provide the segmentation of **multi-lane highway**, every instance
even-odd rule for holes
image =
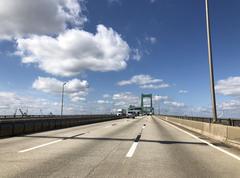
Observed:
[[[240,155],[239,151],[228,147],[222,144],[216,143],[217,148],[210,146],[200,139],[212,142],[204,138],[198,139],[189,133],[174,126],[156,117],[147,116],[142,118],[132,119],[124,119],[58,130],[4,139],[0,139],[0,177],[58,177],[125,177],[167,177],[188,178],[199,177],[213,177],[240,178],[240,162],[238,159]]]

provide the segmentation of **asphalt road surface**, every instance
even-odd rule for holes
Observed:
[[[21,177],[25,178],[32,177],[54,177],[58,178],[67,177],[120,177],[124,178],[133,177],[184,178],[191,178],[200,177],[205,178],[210,177],[219,178],[223,177],[230,178],[240,178],[240,161],[237,159],[240,155],[239,151],[222,144],[214,143],[219,150],[193,137],[189,131],[186,132],[158,118],[149,116],[132,119],[124,119],[58,130],[4,139],[0,139],[0,177]],[[197,136],[208,142],[212,141],[198,135]]]

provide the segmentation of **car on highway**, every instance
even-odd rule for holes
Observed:
[[[127,114],[127,118],[131,118],[134,119],[135,117],[135,113],[129,112]]]

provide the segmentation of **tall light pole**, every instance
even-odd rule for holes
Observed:
[[[61,118],[63,114],[63,107],[64,93],[64,87],[66,84],[66,82],[64,82],[62,86],[62,94],[61,107]]]
[[[159,113],[159,117],[160,115],[160,108],[161,100],[159,98],[159,107],[158,109]]]
[[[208,0],[205,0],[206,12],[206,23],[207,31],[208,47],[208,58],[209,62],[210,78],[210,84],[211,92],[212,106],[213,122],[215,122],[217,121],[217,117],[216,102],[215,92],[214,77],[214,71],[212,57],[212,50],[211,33],[210,19],[209,12],[209,4]]]
[[[159,94],[158,97],[159,95],[158,108],[158,114],[160,117],[160,101],[161,103],[160,98],[161,98]]]
[[[160,115],[160,96],[158,93],[155,97],[156,113],[155,111],[156,114]]]

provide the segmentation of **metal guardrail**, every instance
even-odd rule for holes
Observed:
[[[160,115],[163,116],[174,117],[176,118],[190,120],[204,122],[210,123],[212,122],[212,118],[206,117],[201,117],[185,116],[169,115]],[[222,118],[220,119],[218,119],[217,122],[214,123],[219,124],[225,125],[232,126],[240,127],[240,119],[223,118]]]

